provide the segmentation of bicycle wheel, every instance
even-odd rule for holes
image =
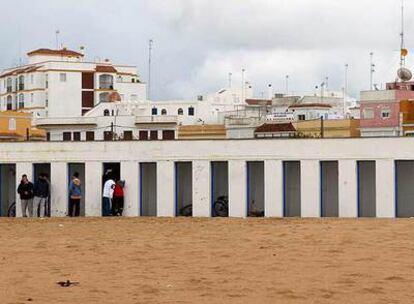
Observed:
[[[180,209],[179,214],[181,216],[187,217],[191,217],[192,215],[192,204],[185,206],[184,207]]]
[[[215,216],[220,217],[228,217],[228,203],[224,202],[226,201],[219,200],[215,202],[213,207],[215,214]]]
[[[16,204],[15,202],[11,204],[8,209],[8,217],[16,217]]]

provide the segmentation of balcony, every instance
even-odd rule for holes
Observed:
[[[155,116],[136,116],[135,120],[135,124],[139,124],[137,125],[144,124],[174,124],[174,125],[178,123],[178,116],[173,116],[163,115],[159,116],[153,115]]]
[[[63,118],[38,118],[34,120],[34,124],[35,126],[44,128],[60,126],[95,126],[97,125],[97,121],[96,117],[73,117],[65,118],[61,117]]]

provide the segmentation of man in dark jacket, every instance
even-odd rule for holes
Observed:
[[[20,196],[22,212],[22,217],[27,217],[27,215],[26,211],[28,210],[29,216],[32,217],[33,215],[33,185],[28,179],[26,174],[24,174],[18,187],[17,191]]]
[[[49,184],[44,174],[40,174],[40,175],[37,181],[35,182],[34,187],[33,213],[33,217],[37,217],[39,212],[41,218],[45,216],[45,209],[48,197],[49,197]]]

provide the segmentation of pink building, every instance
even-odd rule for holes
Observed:
[[[361,137],[377,137],[400,136],[404,135],[402,126],[403,120],[401,112],[401,101],[410,100],[414,100],[414,82],[406,82],[404,83],[387,83],[386,90],[376,91],[365,91],[361,92],[360,110],[361,115],[360,119],[361,133]]]

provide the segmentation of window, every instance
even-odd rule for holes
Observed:
[[[94,73],[84,72],[82,74],[82,89],[86,89],[93,90],[94,88]]]
[[[183,115],[184,113],[182,108],[179,108],[178,111],[178,115]]]
[[[133,132],[131,131],[124,131],[123,138],[125,140],[129,140],[127,141],[133,140]]]
[[[148,131],[144,130],[146,131],[139,131],[139,139],[142,140],[148,140]]]
[[[18,82],[18,89],[20,90],[24,90],[25,79],[23,75],[21,75],[20,77],[19,75]]]
[[[86,141],[94,141],[94,134],[96,134],[92,131],[87,131],[86,134]]]
[[[113,88],[113,76],[105,74],[99,76],[99,85],[100,89],[108,89],[112,90]]]
[[[174,130],[163,130],[162,132],[163,140],[174,140],[175,138],[175,134]]]
[[[363,111],[363,118],[366,119],[373,119],[374,117],[374,113],[373,109],[369,108],[365,108]]]
[[[60,73],[60,82],[66,82],[67,78],[67,74],[65,73]]]
[[[13,91],[13,83],[12,78],[8,78],[6,83],[7,87],[7,92],[9,93]]]
[[[79,132],[75,132],[74,131],[73,136],[74,141],[81,141],[81,133]]]
[[[25,107],[24,102],[24,94],[19,94],[18,101],[19,101],[18,103],[18,107],[19,109],[23,109]]]
[[[48,107],[49,103],[48,97],[48,93],[45,93],[45,107]]]
[[[110,111],[107,109],[105,109],[103,115],[106,116],[110,116]]]
[[[157,130],[154,130],[150,131],[150,140],[158,140],[158,132]]]
[[[51,140],[50,136],[50,132],[47,132],[46,135],[46,140],[49,141]]]
[[[189,107],[188,110],[188,115],[190,116],[194,116],[194,108],[193,107]]]
[[[34,99],[34,95],[32,92],[30,96],[30,101],[33,106]]]
[[[132,94],[131,97],[131,101],[135,101],[134,102],[138,100],[138,96],[136,94]]]
[[[108,93],[101,93],[99,96],[99,102],[109,102],[110,98],[110,94]]]
[[[382,119],[389,119],[391,116],[391,110],[389,109],[384,109],[381,111],[381,115]]]
[[[7,96],[7,109],[8,111],[13,110],[13,106],[12,105],[13,103],[12,98],[13,100],[12,96],[8,95],[10,96]]]
[[[161,111],[161,115],[167,115],[167,110],[166,109],[162,109]]]
[[[12,118],[10,120],[9,118],[8,129],[12,131],[12,130],[16,130],[16,119]]]
[[[34,76],[32,73],[30,76],[30,81],[32,85],[34,82]]]
[[[45,88],[48,88],[48,74],[46,74],[45,77]]]
[[[71,132],[63,132],[63,141],[71,141]]]
[[[305,114],[302,114],[298,115],[298,120],[301,121],[305,121],[306,119],[306,118]]]
[[[152,115],[157,115],[158,113],[158,112],[157,108],[153,107],[155,108],[152,108]]]
[[[104,131],[104,140],[107,141],[112,141],[113,139],[113,132],[109,131]]]

